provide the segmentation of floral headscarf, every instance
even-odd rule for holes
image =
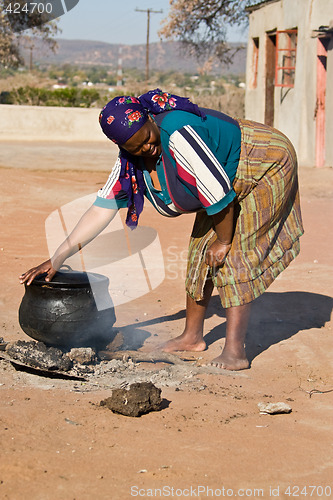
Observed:
[[[99,121],[102,129],[105,135],[119,146],[120,150],[119,156],[121,163],[121,169],[119,178],[122,188],[126,193],[128,198],[128,212],[126,220],[126,224],[132,228],[136,227],[138,222],[138,218],[143,208],[145,185],[142,171],[135,166],[138,158],[131,155],[121,148],[147,121],[149,113],[153,115],[172,110],[180,110],[189,112],[197,115],[205,119],[205,116],[200,109],[187,98],[182,97],[163,92],[159,88],[148,92],[138,97],[126,96],[119,96],[111,100],[102,110],[99,116]]]

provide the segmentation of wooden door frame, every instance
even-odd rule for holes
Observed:
[[[266,32],[265,53],[265,108],[264,115],[265,113],[264,122],[267,125],[274,126],[274,118],[275,98],[274,100],[275,92],[275,77],[276,55],[276,30],[270,32]]]

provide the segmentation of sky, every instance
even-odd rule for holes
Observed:
[[[69,12],[59,18],[58,27],[62,29],[62,33],[57,33],[57,38],[89,40],[107,42],[113,44],[122,44],[127,45],[142,44],[146,43],[147,23],[147,12],[136,12],[136,8],[143,10],[152,9],[156,11],[163,10],[162,14],[151,13],[150,18],[150,42],[155,42],[159,41],[158,32],[162,20],[167,16],[169,9],[169,0],[79,0],[79,3]],[[228,41],[233,42],[246,40],[246,33],[234,29],[229,32]]]

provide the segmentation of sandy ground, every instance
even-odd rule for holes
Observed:
[[[255,301],[248,333],[247,347],[252,369],[239,373],[225,372],[199,375],[199,385],[163,386],[164,409],[138,418],[123,417],[99,406],[99,402],[111,394],[112,383],[88,389],[76,382],[54,380],[18,371],[9,363],[0,360],[0,451],[0,499],[64,500],[154,498],[288,498],[296,496],[318,498],[332,498],[332,435],[331,414],[333,398],[331,370],[332,250],[332,203],[333,170],[300,167],[301,194],[305,231],[300,255],[262,297]],[[6,341],[30,340],[19,327],[17,313],[24,291],[17,278],[20,273],[48,257],[44,221],[53,210],[75,199],[96,191],[106,180],[109,161],[116,152],[95,145],[43,144],[12,143],[0,146],[1,184],[1,291],[0,302],[2,326],[0,334]],[[130,332],[139,349],[151,350],[161,342],[181,332],[183,327],[185,298],[183,279],[184,257],[193,217],[183,216],[173,220],[163,219],[147,205],[140,223],[157,230],[164,254],[166,277],[162,284],[146,295],[116,308],[116,327]],[[205,332],[208,349],[196,356],[204,363],[220,352],[225,332],[225,315],[214,292],[207,316]],[[260,402],[284,401],[293,408],[288,415],[261,415],[256,405]],[[313,388],[322,392],[309,395]],[[159,364],[153,368],[165,369],[165,365]],[[147,363],[142,370],[152,370]]]

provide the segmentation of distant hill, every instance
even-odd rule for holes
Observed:
[[[61,65],[66,63],[80,65],[107,65],[116,70],[118,66],[119,51],[120,45],[106,43],[97,41],[75,40],[57,39],[58,47],[56,54],[47,52],[41,47],[36,47],[33,56],[35,63],[46,64],[54,64]],[[198,68],[203,66],[203,62],[199,62],[194,58],[184,54],[180,43],[176,42],[159,42],[150,44],[150,55],[149,62],[151,70],[170,71],[180,71],[193,74],[198,73]],[[122,46],[122,53],[121,53],[123,68],[136,68],[144,70],[146,58],[146,45],[132,45],[130,46]],[[245,74],[246,56],[246,48],[238,44],[230,44],[236,47],[240,47],[231,65],[227,66],[223,64],[214,64],[210,73],[220,75],[227,74],[240,75]]]

